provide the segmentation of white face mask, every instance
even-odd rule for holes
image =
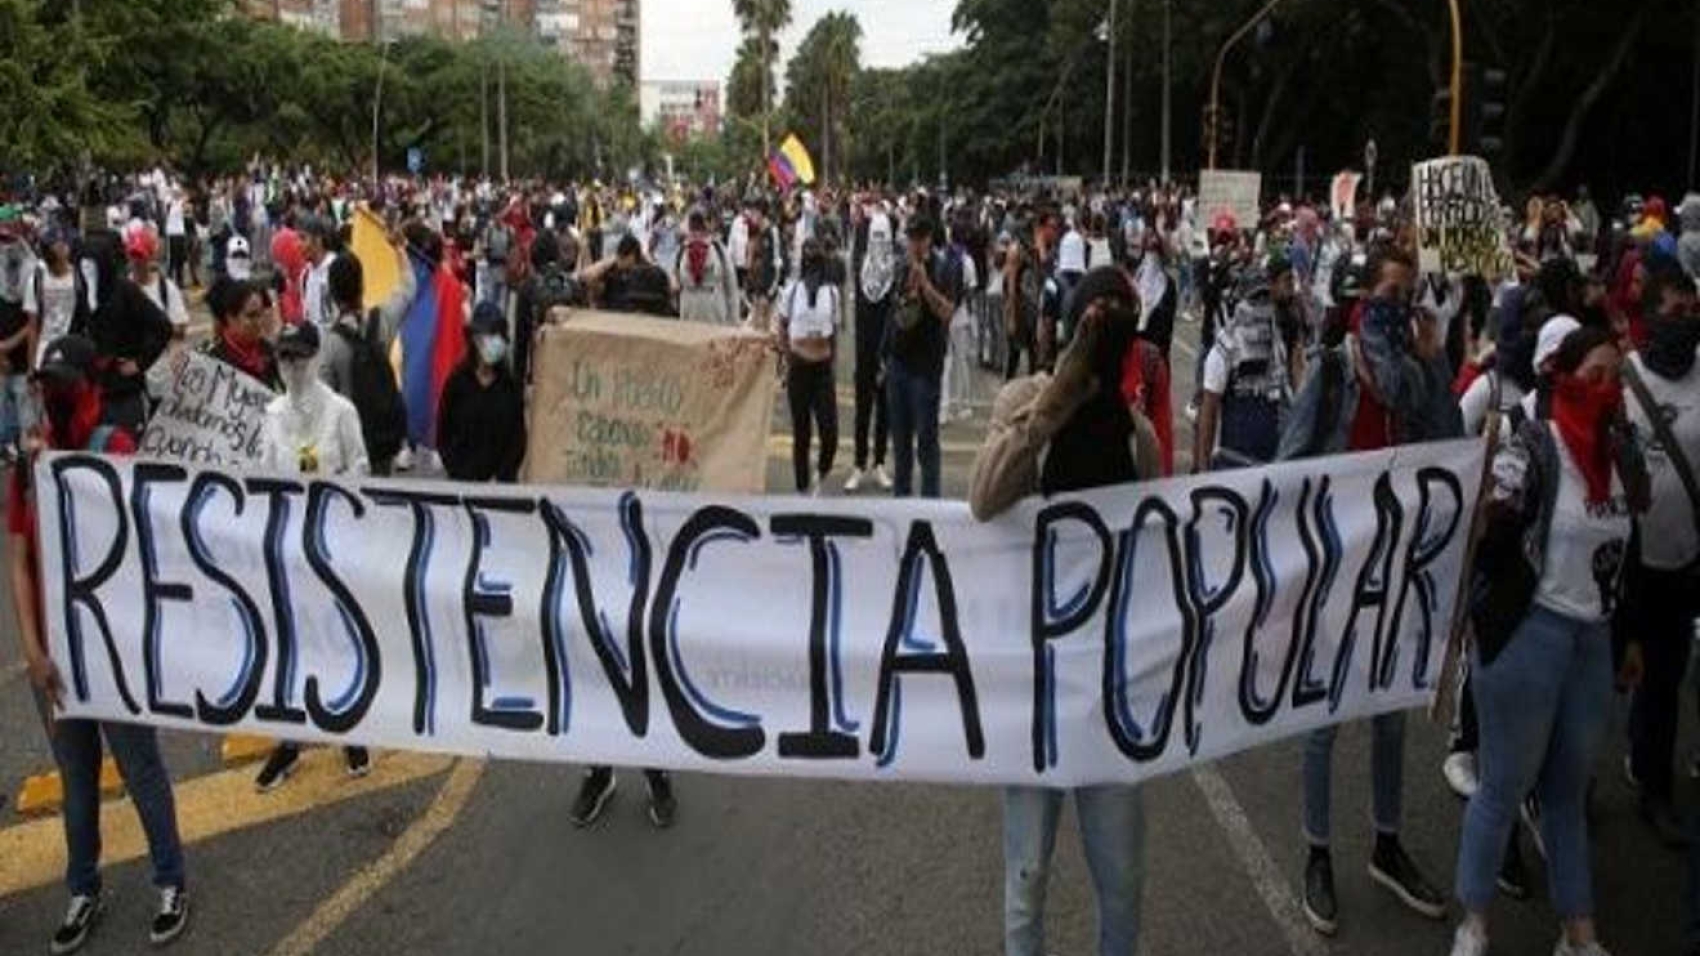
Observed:
[[[500,336],[488,335],[479,337],[476,342],[479,355],[484,364],[491,366],[498,366],[507,355],[507,341]]]

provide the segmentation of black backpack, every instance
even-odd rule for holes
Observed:
[[[627,276],[623,295],[618,303],[610,303],[620,310],[639,313],[660,317],[673,317],[675,313],[672,305],[671,282],[665,271],[654,265],[645,264],[637,267]]]
[[[365,329],[359,333],[340,322],[332,328],[344,341],[351,351],[349,397],[358,412],[368,456],[375,467],[390,460],[402,449],[407,433],[406,410],[393,371],[377,341],[378,310],[374,309],[367,319]]]
[[[587,302],[584,287],[574,277],[573,273],[559,264],[552,264],[537,275],[534,322],[541,324],[553,308],[582,308]]]

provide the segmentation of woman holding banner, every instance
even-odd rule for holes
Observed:
[[[264,287],[254,282],[223,277],[216,280],[207,293],[207,301],[215,320],[215,335],[200,348],[204,354],[239,370],[276,392],[283,392],[283,384],[278,372],[278,364],[270,342],[264,334],[272,310]]]
[[[1610,623],[1635,514],[1646,511],[1649,491],[1646,468],[1624,419],[1620,352],[1610,331],[1596,326],[1570,333],[1555,359],[1551,420],[1525,420],[1498,452],[1487,490],[1487,528],[1475,563],[1479,583],[1471,609],[1476,638],[1472,661],[1473,691],[1480,717],[1481,783],[1466,812],[1458,859],[1457,893],[1467,912],[1454,937],[1453,956],[1483,956],[1487,951],[1487,911],[1496,893],[1496,871],[1525,794],[1539,794],[1552,900],[1564,928],[1554,956],[1606,956],[1596,939],[1585,802],[1588,783],[1608,724],[1613,683]]]

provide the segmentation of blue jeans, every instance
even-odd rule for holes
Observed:
[[[1613,680],[1609,623],[1580,621],[1536,605],[1491,665],[1472,659],[1474,696],[1479,716],[1480,789],[1467,808],[1461,837],[1456,879],[1458,898],[1470,912],[1485,912],[1495,895],[1498,867],[1523,798],[1533,789],[1540,799],[1542,836],[1547,850],[1549,895],[1560,919],[1584,918],[1594,914],[1585,805],[1587,785],[1607,728]]]
[[[93,895],[101,889],[99,866],[101,850],[100,816],[101,800],[99,779],[104,736],[147,837],[156,887],[185,887],[185,870],[171,779],[161,757],[155,729],[122,723],[72,719],[50,720],[47,702],[37,693],[36,700],[48,733],[64,789],[63,821],[67,851],[66,886],[71,895]]]
[[[921,471],[921,497],[936,499],[940,497],[940,466],[939,419],[940,377],[918,374],[906,368],[901,360],[893,359],[886,364],[886,396],[893,448],[894,480],[894,497],[912,497],[914,464],[918,455]]]
[[[1399,832],[1402,814],[1402,781],[1406,716],[1402,711],[1372,717],[1372,783],[1373,823],[1377,833],[1395,835]],[[1306,740],[1304,760],[1304,825],[1306,838],[1312,846],[1328,847],[1331,835],[1331,774],[1333,747],[1338,731],[1336,724],[1312,732]]]
[[[1141,789],[1132,785],[1080,787],[1071,791],[1015,786],[1004,790],[1005,916],[1005,956],[1041,956],[1043,949],[1043,915],[1048,877],[1063,800],[1073,792],[1083,845],[1097,897],[1100,956],[1132,956],[1136,951],[1142,902],[1145,816]]]
[[[18,446],[26,429],[34,423],[28,421],[29,389],[27,374],[6,374],[0,384],[0,446]]]

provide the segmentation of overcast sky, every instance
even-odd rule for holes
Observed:
[[[716,80],[725,84],[732,67],[740,39],[730,0],[641,0],[641,68],[644,80]],[[948,51],[961,45],[960,38],[950,35],[950,19],[956,0],[792,0],[793,25],[780,36],[781,51],[775,74],[783,84],[783,65],[807,31],[824,13],[844,9],[857,15],[864,33],[861,48],[863,66],[894,67],[914,62],[927,53]]]

